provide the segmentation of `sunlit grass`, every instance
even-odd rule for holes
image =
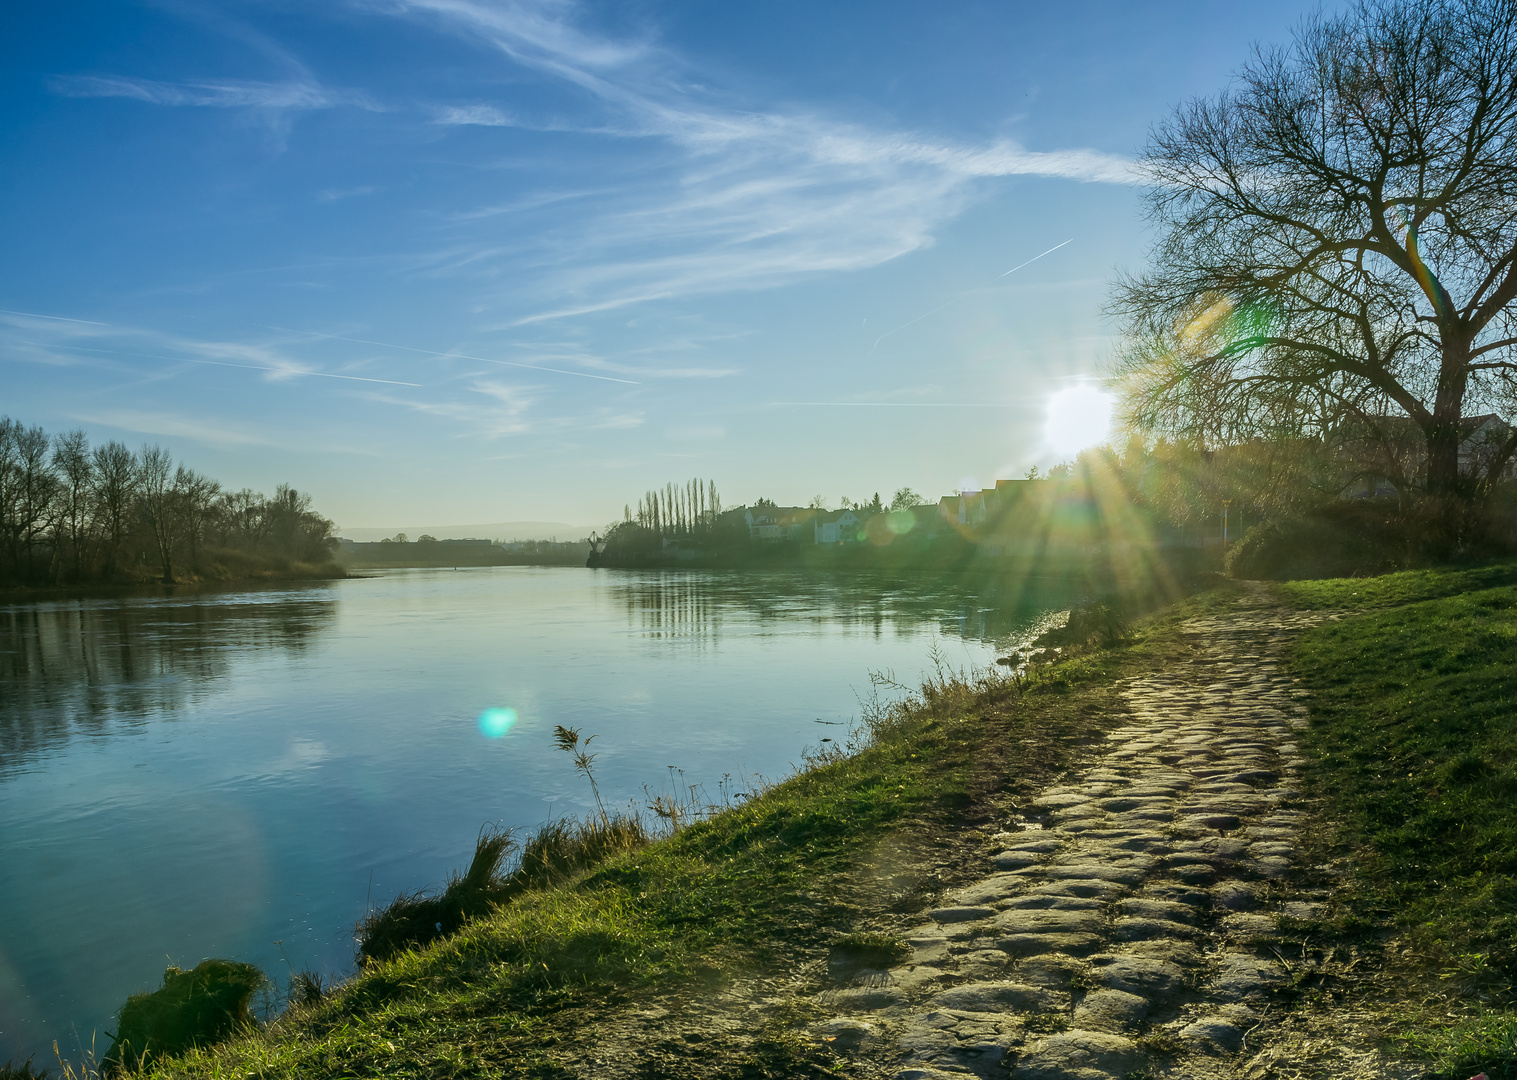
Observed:
[[[1315,609],[1344,608],[1354,610],[1400,606],[1419,601],[1463,594],[1500,586],[1517,584],[1517,564],[1505,562],[1456,570],[1412,570],[1373,577],[1294,581],[1283,583],[1280,587],[1296,606]]]
[[[1455,1022],[1424,1017],[1412,1023],[1407,1042],[1438,1061],[1438,1076],[1464,1079],[1479,1066],[1493,1078],[1517,1075],[1510,1037],[1517,1024],[1511,1013],[1486,1007],[1517,1001],[1517,651],[1517,566],[1506,564],[1460,570],[1406,572],[1375,578],[1291,583],[1282,588],[1304,607],[1365,609],[1366,613],[1321,625],[1303,636],[1294,651],[1294,667],[1312,692],[1313,722],[1304,739],[1330,819],[1356,853],[1360,865],[1347,899],[1357,925],[1397,927],[1450,1001],[1481,1007],[1476,1017]]]

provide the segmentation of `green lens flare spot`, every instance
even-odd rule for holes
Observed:
[[[485,737],[495,739],[504,737],[517,724],[518,716],[516,710],[506,707],[493,707],[483,710],[478,719],[478,727]]]

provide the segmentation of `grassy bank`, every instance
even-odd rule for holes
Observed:
[[[1041,669],[1029,683],[997,675],[936,677],[906,705],[870,705],[855,754],[839,750],[814,756],[803,771],[657,843],[620,855],[555,887],[529,890],[450,937],[368,967],[346,985],[289,1010],[269,1027],[226,1044],[151,1066],[151,1075],[296,1077],[497,1075],[539,1077],[593,1074],[598,1061],[637,1061],[650,1077],[837,1076],[856,1068],[806,1034],[810,995],[826,984],[828,960],[893,946],[881,932],[895,912],[919,911],[950,886],[982,871],[984,838],[1003,826],[1012,804],[1039,788],[1121,715],[1114,688],[1117,675],[1158,663],[1164,635],[1140,634],[1122,645]]]
[[[1344,930],[1371,935],[1385,927],[1397,930],[1400,954],[1391,960],[1431,992],[1437,1019],[1418,1020],[1405,1035],[1435,1058],[1438,1076],[1463,1079],[1480,1066],[1495,1080],[1517,1076],[1517,904],[1517,566],[1508,564],[1458,570],[1405,572],[1376,578],[1289,583],[1282,589],[1299,606],[1355,612],[1308,632],[1293,650],[1295,670],[1311,691],[1313,722],[1305,739],[1330,819],[1357,861]]]

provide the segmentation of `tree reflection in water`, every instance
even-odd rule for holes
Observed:
[[[1028,626],[1028,611],[1067,606],[1072,597],[1068,581],[1006,583],[965,577],[848,575],[824,579],[796,573],[752,571],[730,574],[644,571],[612,583],[609,590],[625,608],[628,628],[646,637],[683,640],[700,647],[720,641],[725,620],[741,618],[745,634],[754,620],[781,633],[804,624],[811,633],[818,624],[867,632],[879,639],[888,633],[907,637],[919,634],[924,623],[935,623],[941,635],[991,643],[1019,643]]]
[[[337,598],[330,588],[318,585],[294,590],[287,589],[220,595],[200,593],[186,596],[50,602],[0,607],[0,777],[22,768],[34,757],[80,736],[121,735],[141,729],[150,715],[171,718],[228,674],[231,655],[252,650],[301,651],[335,622]]]

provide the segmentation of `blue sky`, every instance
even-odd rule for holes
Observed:
[[[602,525],[647,488],[694,475],[715,478],[726,502],[864,499],[906,484],[932,496],[1057,462],[1076,433],[1046,430],[1050,399],[1097,374],[1113,340],[1099,313],[1114,271],[1140,265],[1147,240],[1130,166],[1150,127],[1182,99],[1219,90],[1257,41],[1281,41],[1312,4],[907,2],[627,3],[461,0],[71,2],[11,6],[0,48],[0,309],[0,411],[56,431],[80,425],[94,438],[157,443],[232,487],[294,483],[343,527],[544,519]]]

